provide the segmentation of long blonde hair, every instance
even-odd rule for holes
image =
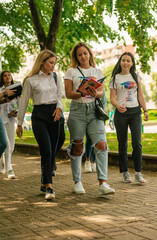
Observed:
[[[88,51],[90,55],[89,62],[90,66],[95,67],[95,63],[93,53],[91,49],[89,48],[87,44],[83,42],[80,42],[74,46],[71,53],[71,63],[70,67],[75,68],[79,66],[80,64],[77,58],[77,49],[80,47],[85,47]]]
[[[46,61],[48,59],[52,57],[55,57],[57,61],[56,55],[51,51],[47,49],[43,50],[39,53],[33,66],[31,71],[25,78],[23,82],[23,86],[27,78],[32,76],[36,74],[40,71],[42,63]]]

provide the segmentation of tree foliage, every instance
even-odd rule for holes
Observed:
[[[0,47],[2,56],[2,65],[12,71],[16,73],[24,57],[24,51],[28,51],[31,53],[47,48],[55,52],[58,56],[60,68],[63,70],[69,65],[69,58],[70,52],[75,43],[79,41],[84,41],[88,43],[91,41],[99,42],[100,36],[106,43],[110,38],[111,42],[120,40],[120,35],[107,26],[104,21],[104,15],[110,15],[115,14],[118,18],[119,30],[125,29],[131,37],[140,57],[141,68],[143,72],[149,72],[150,68],[148,64],[148,60],[153,57],[157,47],[157,43],[148,36],[148,28],[156,28],[156,23],[152,14],[157,8],[156,0],[133,0],[116,0],[114,5],[112,0],[45,0],[13,0],[8,3],[0,3],[0,10],[1,14],[0,19],[0,33],[1,39],[4,39]],[[12,56],[13,50],[18,62],[15,63],[14,59]]]

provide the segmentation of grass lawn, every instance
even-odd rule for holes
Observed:
[[[157,146],[156,148],[157,140],[157,133],[151,134],[153,133],[146,133],[142,134],[142,144],[143,154],[152,154],[157,155]],[[19,139],[16,135],[16,140],[15,138],[16,143],[22,143],[33,144],[37,144],[32,131],[25,131],[24,130],[22,139]],[[118,142],[117,140],[116,133],[107,133],[107,140],[110,151],[118,151]],[[67,147],[69,143],[70,136],[68,131],[66,131],[66,139],[64,145],[64,147]],[[131,139],[130,133],[128,136],[128,152],[132,152]]]

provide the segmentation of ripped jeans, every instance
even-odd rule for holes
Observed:
[[[94,151],[96,159],[96,164],[97,176],[98,180],[102,179],[103,180],[107,180],[108,158],[108,146],[105,151],[102,151],[96,148],[95,146],[98,142],[103,141],[107,144],[106,137],[105,127],[103,121],[97,119],[95,115],[94,103],[80,103],[73,101],[71,103],[70,112],[68,120],[68,126],[70,133],[70,141],[71,143],[68,150],[68,153],[70,157],[71,161],[71,165],[73,177],[73,181],[77,182],[82,180],[81,175],[82,157],[84,153],[84,146],[83,149],[82,154],[79,156],[75,156],[71,155],[71,150],[73,141],[75,140],[82,139],[82,142],[84,142],[84,137],[87,131],[89,136],[92,141],[92,146],[94,147]]]

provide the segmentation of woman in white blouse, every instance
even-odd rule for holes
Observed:
[[[56,61],[56,57],[52,51],[46,50],[41,51],[36,60],[31,72],[29,74],[25,79],[23,85],[23,91],[22,98],[20,103],[19,110],[17,117],[18,123],[17,129],[17,133],[18,137],[22,138],[22,125],[26,109],[30,98],[32,98],[34,107],[32,114],[32,128],[36,139],[39,145],[40,152],[41,156],[41,169],[42,173],[41,180],[42,183],[41,190],[46,192],[45,199],[50,199],[55,198],[55,193],[52,188],[52,172],[53,164],[57,146],[59,134],[59,120],[61,116],[62,109],[61,94],[61,90],[59,82],[56,84],[54,78],[53,72]]]

